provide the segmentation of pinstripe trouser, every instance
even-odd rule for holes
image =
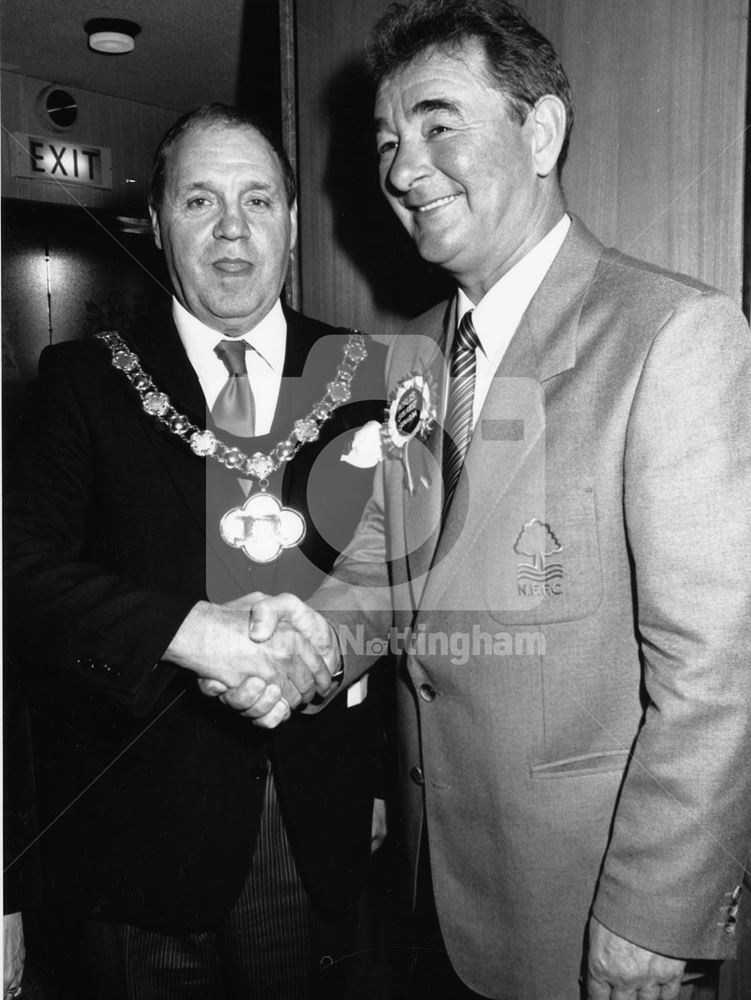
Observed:
[[[89,994],[97,1000],[245,1000],[305,1000],[310,962],[310,910],[308,900],[296,869],[284,828],[272,777],[267,780],[261,824],[248,878],[239,899],[225,919],[211,931],[170,935],[132,926],[86,922],[84,945],[91,968]]]

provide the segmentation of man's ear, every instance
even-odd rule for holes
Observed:
[[[566,111],[563,102],[555,95],[545,95],[536,102],[530,114],[530,118],[533,130],[533,158],[537,175],[544,178],[555,169],[565,137],[566,119]]]
[[[149,213],[151,224],[152,233],[157,247],[161,250],[162,248],[161,238],[159,225],[158,214],[153,205],[149,204]]]

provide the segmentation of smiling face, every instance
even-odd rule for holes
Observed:
[[[488,69],[484,48],[473,38],[452,49],[431,48],[384,79],[378,89],[375,109],[380,179],[385,196],[414,241],[423,259],[444,267],[475,302],[555,224],[564,210],[554,168],[560,146],[560,101],[546,96],[532,109],[523,125],[512,118],[505,98]]]
[[[160,207],[151,213],[156,243],[163,251],[178,302],[205,324],[229,337],[239,336],[253,328],[270,310],[280,295],[296,235],[296,206],[287,203],[282,170],[277,155],[263,136],[251,127],[215,125],[190,130],[179,138],[167,157],[164,193]]]

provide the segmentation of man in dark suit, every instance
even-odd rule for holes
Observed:
[[[32,680],[45,881],[49,898],[85,920],[83,978],[66,986],[79,996],[144,998],[303,997],[308,993],[313,929],[342,919],[358,898],[373,836],[382,834],[382,804],[374,806],[375,740],[365,688],[347,696],[337,714],[296,715],[278,734],[255,726],[199,692],[195,676],[255,691],[257,715],[281,694],[279,717],[331,688],[333,682],[321,656],[300,644],[274,661],[248,637],[248,592],[281,588],[305,595],[320,581],[351,534],[369,492],[371,473],[341,459],[356,428],[382,412],[381,359],[365,338],[306,319],[281,305],[280,297],[296,232],[295,183],[286,157],[253,118],[214,104],[186,115],[165,136],[155,158],[150,201],[155,237],[165,255],[175,297],[150,328],[59,345],[44,351],[25,426],[20,472],[6,504],[10,640]]]

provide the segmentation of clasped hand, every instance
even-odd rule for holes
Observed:
[[[294,709],[330,692],[332,685],[332,676],[338,668],[339,648],[327,621],[293,595],[283,594],[273,597],[253,593],[222,606],[211,605],[209,632],[219,630],[210,669],[199,669],[199,686],[204,694],[215,697],[262,728],[273,728],[288,718]],[[216,656],[220,647],[224,655]]]

